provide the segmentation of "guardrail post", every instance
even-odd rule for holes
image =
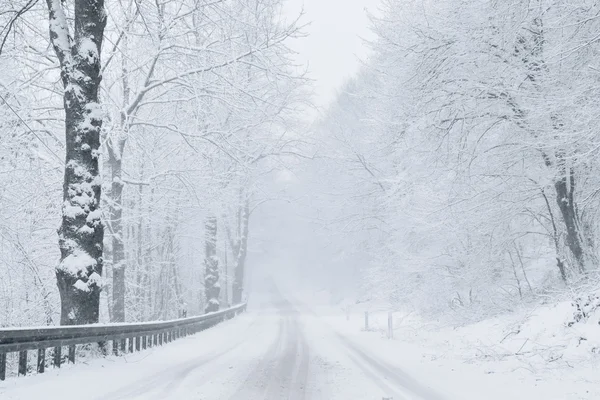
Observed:
[[[137,336],[139,337],[136,337],[136,347],[135,345],[136,351],[138,351],[139,352],[141,348],[141,337]]]
[[[159,333],[159,345],[162,346],[163,344],[163,342],[164,332],[160,332],[162,333]]]
[[[75,357],[76,345],[71,345],[69,346],[68,361],[74,364],[75,362]]]
[[[25,350],[19,352],[19,356],[18,373],[20,375],[26,375],[27,371],[27,350]]]
[[[54,355],[53,353],[54,358],[53,362],[55,367],[58,368],[60,368],[61,364],[61,357],[62,347],[60,346],[58,346],[54,348]]]
[[[123,354],[126,352],[126,338],[122,338],[120,341],[120,349]]]
[[[147,347],[147,337],[145,334],[142,338],[142,348],[144,351]]]
[[[128,351],[129,353],[133,353],[134,349],[134,339],[133,337],[129,337],[128,340]]]
[[[6,377],[6,353],[0,353],[0,381],[4,381]]]
[[[44,373],[45,371],[45,348],[40,348],[39,350],[38,348],[37,363],[37,372],[40,373]]]
[[[118,341],[115,339],[113,339],[112,342],[112,350],[114,355],[117,356],[118,354]]]

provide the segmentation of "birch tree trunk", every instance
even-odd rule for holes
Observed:
[[[100,202],[101,187],[98,162],[102,113],[98,100],[98,92],[101,80],[100,69],[101,65],[100,58],[103,34],[106,22],[103,0],[74,0],[74,36],[71,36],[63,3],[59,0],[46,0],[49,12],[49,31],[52,44],[59,61],[64,92],[66,148],[65,170],[63,188],[62,222],[58,231],[61,260],[56,270],[57,282],[61,299],[61,325],[87,324],[98,322],[101,284],[103,245],[103,226],[101,221]]]
[[[205,227],[205,272],[204,283],[205,295],[207,304],[205,308],[205,313],[218,311],[220,307],[219,297],[220,293],[219,278],[219,265],[217,255],[217,218],[214,216],[210,216],[206,218]]]

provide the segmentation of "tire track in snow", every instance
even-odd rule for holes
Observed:
[[[409,375],[400,369],[380,360],[374,358],[368,355],[355,344],[340,334],[336,333],[336,335],[348,351],[351,358],[359,368],[373,380],[377,382],[379,386],[386,389],[386,392],[393,394],[394,400],[445,400],[442,396],[426,386],[418,382]]]
[[[306,315],[310,315],[330,330],[334,335],[345,350],[349,357],[354,363],[365,375],[385,392],[393,396],[393,400],[446,400],[443,396],[432,389],[414,379],[410,375],[399,368],[381,360],[370,356],[359,346],[332,328],[324,321],[314,311],[304,304],[293,304],[288,301],[291,307],[294,307],[297,311],[301,308]]]
[[[279,331],[277,339],[265,354],[241,386],[231,398],[231,400],[303,400],[308,399],[306,395],[309,363],[308,348],[304,335],[298,323],[298,312],[286,301],[278,301],[277,306],[279,317]]]

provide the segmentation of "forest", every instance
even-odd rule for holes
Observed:
[[[307,82],[304,69],[294,64],[287,42],[301,33],[298,21],[279,19],[281,0],[187,1],[61,1],[11,0],[0,5],[1,48],[0,61],[0,187],[0,326],[163,320],[214,311],[222,305],[241,303],[251,215],[263,202],[274,196],[261,182],[276,170],[279,158],[296,153],[302,139],[294,129],[298,110],[306,101]]]
[[[328,174],[316,174],[327,235],[336,234],[330,254],[339,256],[336,261],[355,271],[352,283],[364,301],[380,299],[431,318],[463,323],[513,311],[524,305],[568,299],[594,310],[598,306],[599,152],[598,114],[600,81],[599,58],[600,7],[596,1],[569,2],[548,0],[507,2],[495,1],[435,1],[383,0],[379,12],[371,16],[371,27],[377,38],[369,42],[371,52],[358,75],[346,83],[317,126],[316,135],[323,149],[315,167]]]
[[[213,311],[244,300],[248,255],[276,236],[282,240],[273,252],[312,284],[361,302],[379,300],[433,318],[475,322],[525,305],[566,299],[598,306],[599,171],[600,45],[600,6],[596,1],[384,0],[369,19],[374,38],[358,73],[339,89],[337,97],[308,122],[306,115],[314,110],[309,67],[297,62],[291,43],[304,37],[304,16],[283,17],[284,0],[93,0],[8,0],[0,8],[0,326],[7,326],[160,320]]]

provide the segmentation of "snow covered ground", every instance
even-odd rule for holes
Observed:
[[[394,314],[394,339],[387,339],[387,311],[381,307],[351,306],[349,314],[340,308],[311,305],[311,309],[336,332],[361,347],[368,350],[373,357],[410,372],[415,379],[431,383],[435,388],[449,399],[521,399],[525,400],[536,399],[576,400],[600,398],[600,360],[597,355],[600,341],[599,312],[591,313],[583,320],[568,326],[573,319],[574,306],[567,301],[556,304],[524,309],[516,313],[457,328],[440,328],[435,324],[424,321],[413,315]],[[364,330],[364,312],[366,308],[376,309],[369,313],[369,331]]]
[[[405,318],[403,324],[397,319],[396,339],[388,340],[383,332],[385,313],[373,313],[370,320],[372,331],[364,331],[362,310],[355,309],[348,320],[341,308],[308,306],[305,301],[289,300],[275,292],[253,295],[249,312],[194,336],[182,339],[161,348],[154,348],[125,357],[101,358],[57,370],[50,369],[46,374],[8,380],[0,385],[0,398],[13,400],[41,398],[50,399],[228,399],[241,400],[264,399],[273,400],[286,399],[361,400],[391,398],[397,400],[566,399],[600,399],[600,383],[593,363],[568,367],[556,360],[528,356],[528,344],[522,345],[523,335],[528,329],[526,325],[503,341],[507,354],[520,353],[514,356],[498,354],[496,342],[501,339],[499,326],[506,327],[508,321],[496,320],[456,330],[433,331],[415,319]]]
[[[430,398],[429,387],[382,373],[383,366],[341,341],[337,334],[313,314],[300,312],[297,308],[276,294],[269,294],[263,298],[254,295],[249,312],[194,336],[182,339],[161,348],[154,348],[125,357],[102,358],[58,370],[50,369],[46,374],[8,380],[0,385],[0,398],[13,400],[38,398],[63,399],[209,399],[340,399],[379,399],[393,395],[395,399]],[[425,397],[400,397],[406,390],[405,383]]]

